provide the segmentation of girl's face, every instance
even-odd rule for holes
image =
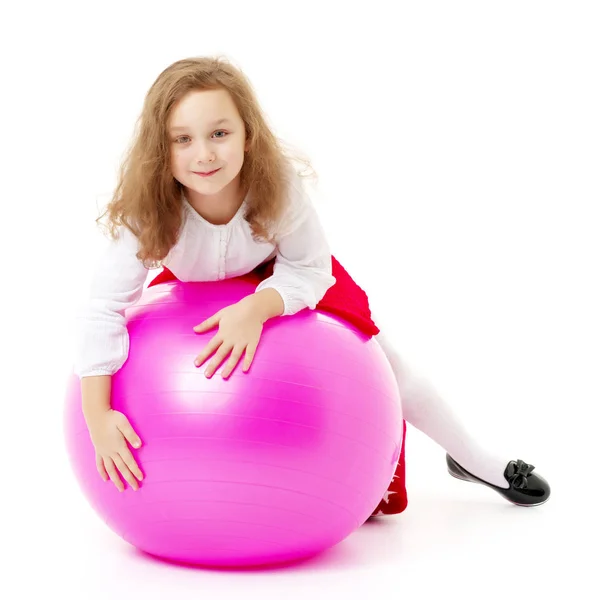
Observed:
[[[230,95],[224,90],[191,91],[180,100],[171,113],[167,126],[167,133],[171,149],[171,168],[174,178],[187,188],[192,197],[214,196],[229,186],[230,191],[236,191],[239,184],[239,175],[247,148],[244,124]],[[195,173],[208,172],[218,170],[214,175],[203,177]]]

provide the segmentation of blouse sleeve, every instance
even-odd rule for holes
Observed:
[[[291,177],[288,212],[280,225],[273,274],[258,285],[256,291],[268,288],[272,288],[279,292],[284,302],[284,315],[292,315],[305,308],[314,309],[327,291],[336,281],[332,274],[332,263],[330,249],[319,217],[297,174]]]
[[[88,376],[103,375],[111,375],[118,371],[127,359],[129,348],[129,337],[125,322],[124,311],[141,297],[148,270],[136,256],[138,249],[138,241],[134,234],[125,227],[121,226],[118,233],[118,238],[110,241],[108,246],[101,255],[92,277],[89,295],[77,318],[76,339],[77,346],[74,371],[80,378]]]

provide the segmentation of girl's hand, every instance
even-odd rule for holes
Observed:
[[[231,353],[230,358],[222,372],[222,377],[225,378],[229,376],[245,351],[245,359],[243,365],[244,372],[248,371],[252,363],[261,335],[265,320],[259,307],[252,296],[248,296],[237,303],[223,309],[202,323],[193,328],[195,332],[199,333],[207,331],[218,325],[219,331],[196,358],[194,362],[196,366],[200,366],[211,355],[216,351],[215,355],[206,368],[205,374],[209,379],[226,357]]]
[[[141,481],[143,476],[127,444],[128,441],[134,448],[140,448],[141,440],[135,432],[126,416],[120,412],[111,409],[97,413],[87,423],[91,439],[96,451],[96,466],[101,477],[106,481],[110,478],[119,491],[124,491],[124,485],[118,474],[117,468],[135,491],[139,488],[137,480]]]

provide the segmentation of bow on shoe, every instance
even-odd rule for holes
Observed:
[[[506,470],[506,476],[510,484],[519,489],[527,489],[527,478],[535,468],[533,465],[530,465],[519,459],[516,461],[510,461]]]

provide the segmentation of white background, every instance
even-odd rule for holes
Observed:
[[[2,572],[0,594],[6,598],[224,598],[409,598],[544,597],[555,592],[590,599],[599,588],[591,557],[597,552],[599,352],[598,226],[600,135],[600,8],[596,2],[565,1],[273,2],[31,2],[3,8],[1,29],[2,235],[1,327],[2,383]],[[309,157],[320,177],[314,195],[336,256],[368,293],[381,325],[403,355],[417,364],[489,448],[529,462],[552,484],[553,495],[546,505],[530,509],[513,506],[487,488],[457,481],[446,473],[443,449],[410,426],[407,441],[408,509],[400,515],[367,524],[324,555],[291,569],[235,573],[183,568],[144,558],[104,526],[82,497],[67,460],[61,427],[65,385],[73,361],[74,313],[87,291],[91,264],[105,240],[93,221],[112,193],[119,164],[148,88],[164,68],[182,57],[223,53],[248,74],[274,132]]]

